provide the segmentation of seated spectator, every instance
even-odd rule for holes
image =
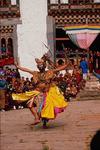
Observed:
[[[71,88],[70,86],[71,91],[71,95],[72,97],[76,97],[78,91],[77,90],[77,86],[76,88],[75,84],[72,83]]]
[[[64,77],[63,76],[62,80],[59,80],[58,85],[58,86],[61,90],[63,93],[64,95],[66,90],[67,84],[67,83]]]
[[[3,58],[6,57],[6,45],[4,43],[1,48],[1,54]]]
[[[70,101],[71,95],[71,88],[69,83],[66,88],[65,95],[65,99],[66,97],[67,101]]]
[[[5,110],[6,100],[6,94],[7,82],[5,76],[2,74],[0,74],[0,110],[4,111]]]
[[[68,74],[69,72],[71,76],[72,76],[74,68],[74,64],[72,62],[74,61],[69,60],[69,63],[67,71],[68,69]]]
[[[25,81],[22,89],[23,92],[31,90],[30,89],[30,82],[29,81]]]

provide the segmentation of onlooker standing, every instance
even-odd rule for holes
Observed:
[[[95,72],[96,68],[97,56],[96,51],[94,51],[93,56],[93,69]]]
[[[3,112],[5,108],[6,96],[6,87],[7,83],[4,76],[1,74],[0,75],[0,110],[3,110]]]
[[[98,64],[98,69],[100,69],[100,52],[98,51],[97,50],[97,54]]]
[[[85,59],[85,57],[82,57],[80,64],[80,68],[82,69],[83,79],[86,80],[87,80],[88,74],[88,63]]]
[[[88,63],[89,67],[89,72],[92,73],[93,71],[93,55],[92,51],[89,51],[89,53]]]
[[[6,45],[4,43],[1,48],[1,52],[4,57],[6,54]]]

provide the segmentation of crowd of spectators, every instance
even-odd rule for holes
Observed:
[[[0,70],[0,92],[3,92],[0,95],[4,95],[2,96],[4,97],[0,98],[0,109],[3,110],[18,109],[26,107],[25,101],[24,103],[19,104],[17,100],[17,102],[12,100],[12,93],[22,93],[26,91],[30,91],[35,89],[35,84],[32,77],[30,78],[21,77],[19,72],[18,69],[14,68],[6,67],[1,67]],[[85,84],[86,81],[83,78],[82,70],[79,65],[74,64],[74,61],[72,60],[70,60],[69,64],[65,72],[62,72],[62,71],[57,74],[53,80],[55,80],[52,82],[56,82],[56,83],[63,94],[66,100],[66,101],[70,101],[77,96],[77,94],[80,90],[84,88]],[[2,100],[4,101],[2,105]]]
[[[3,59],[9,57],[13,57],[13,49],[12,45],[8,43],[6,47],[6,44],[2,44],[0,50],[0,59]]]
[[[0,67],[2,67],[6,65],[9,65],[14,64],[13,50],[12,46],[8,44],[6,48],[6,45],[4,44],[2,44],[0,50]]]
[[[89,62],[88,60],[89,64],[88,63],[90,72],[93,72],[93,70],[97,72],[98,71],[100,71],[100,51],[89,51]]]

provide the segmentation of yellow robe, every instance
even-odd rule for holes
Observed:
[[[58,113],[63,111],[66,107],[68,104],[69,103],[65,101],[64,97],[59,90],[59,88],[58,87],[54,85],[55,86],[51,86],[50,88],[48,93],[47,91],[45,98],[42,110],[41,111],[41,117],[43,118],[54,119]],[[39,91],[33,90],[35,91],[31,91],[19,94],[12,94],[13,100],[17,100],[26,101],[35,96],[39,95],[40,93]]]
[[[59,113],[59,110],[63,110],[68,104],[69,103],[65,101],[64,97],[60,92],[57,86],[52,86],[47,94],[44,106],[41,112],[41,117],[52,119],[54,119],[56,117],[57,113]],[[58,110],[58,112],[55,113],[55,109]]]
[[[24,93],[19,93],[17,94],[13,93],[12,96],[13,100],[21,101],[23,101],[21,102],[26,101],[32,98],[33,97],[38,95],[39,93],[40,95],[40,92],[36,90],[32,90],[34,91],[27,91]]]

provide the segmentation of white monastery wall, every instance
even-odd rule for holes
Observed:
[[[47,13],[47,0],[21,0],[20,3],[20,8],[22,24],[19,24],[17,27],[18,45],[18,58],[21,66],[29,68],[33,70],[37,70],[36,64],[35,62],[35,58],[41,58],[41,57],[47,50],[43,44],[42,42],[45,42],[43,43],[47,44],[47,25],[46,21]],[[21,72],[21,75],[27,77],[27,76],[30,77],[30,75],[23,72]]]

